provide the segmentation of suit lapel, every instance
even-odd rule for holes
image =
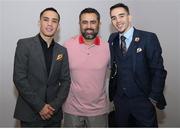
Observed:
[[[52,74],[53,69],[56,62],[57,57],[58,53],[58,48],[56,44],[56,42],[53,49],[53,55],[51,67],[48,80],[49,80]]]
[[[119,33],[115,33],[111,35],[108,41],[109,43],[111,55],[111,66],[115,60],[115,52],[116,54],[115,50],[116,51],[115,49],[118,43],[117,41],[116,43],[116,41],[118,37],[117,38],[118,34]]]
[[[40,61],[40,65],[42,65],[42,69],[44,73],[45,74],[42,74],[46,76],[45,79],[47,80],[47,71],[45,61],[44,55],[40,42],[38,35],[37,35],[34,40],[36,41],[34,53],[35,51],[37,54],[38,60]]]
[[[133,48],[133,55],[132,53],[133,59],[133,72],[135,72],[136,68],[136,62],[137,50],[139,46],[140,34],[139,36],[138,30],[134,29],[134,31],[133,38],[131,44],[132,42],[132,48],[133,46],[132,50]]]
[[[119,41],[119,34],[118,32],[115,38],[114,37],[113,44],[114,50],[113,51],[115,55],[116,53],[118,57],[121,56],[121,51]]]

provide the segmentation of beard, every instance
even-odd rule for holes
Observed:
[[[86,29],[83,31],[82,29],[81,32],[83,36],[86,40],[91,40],[95,38],[96,38],[96,37],[98,33],[98,31],[96,31],[93,29]],[[87,31],[90,31],[88,30],[92,31],[92,33],[88,33]]]

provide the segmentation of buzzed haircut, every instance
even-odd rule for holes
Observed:
[[[60,20],[60,15],[56,9],[52,7],[48,7],[50,8],[45,8],[40,14],[40,20],[44,12],[48,11],[52,11],[56,13],[57,13],[58,17],[58,23]]]
[[[100,21],[100,15],[98,11],[96,9],[92,8],[85,8],[85,9],[81,11],[79,17],[79,22],[81,19],[82,14],[88,13],[92,13],[96,14],[98,21],[99,23]]]
[[[110,7],[110,14],[113,9],[118,8],[120,7],[125,9],[129,16],[129,14],[130,14],[128,6],[122,3],[118,3]]]

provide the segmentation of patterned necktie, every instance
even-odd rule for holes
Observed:
[[[127,38],[124,36],[122,36],[120,37],[121,41],[121,50],[123,55],[125,55],[127,51],[125,39]]]

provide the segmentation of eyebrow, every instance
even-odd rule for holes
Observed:
[[[127,14],[124,13],[119,13],[118,16],[123,16]],[[111,16],[111,18],[117,17],[115,16]]]
[[[81,22],[96,22],[98,20],[89,20],[91,21],[85,20],[81,20]]]
[[[44,19],[51,19],[49,17],[43,16],[45,17],[41,17]],[[57,20],[58,22],[58,18],[52,18],[53,20]]]
[[[121,15],[125,15],[125,13],[121,13],[117,15],[123,16]]]

